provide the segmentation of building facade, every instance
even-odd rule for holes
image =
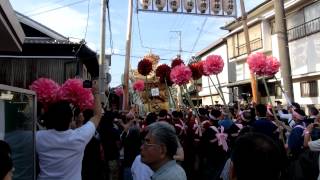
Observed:
[[[99,68],[96,53],[86,46],[84,41],[76,42],[71,41],[66,37],[43,25],[19,13],[16,14],[25,36],[22,46],[22,52],[0,51],[0,84],[4,84],[17,87],[28,89],[29,85],[35,80],[41,77],[45,77],[50,78],[61,84],[69,78],[80,77],[84,79],[90,79],[98,76]]]
[[[223,70],[218,76],[220,82],[222,87],[222,91],[227,104],[228,102],[229,104],[231,97],[230,99],[231,94],[227,85],[229,81],[229,72],[230,74],[228,60],[227,45],[225,39],[220,39],[210,45],[206,48],[196,54],[196,59],[201,59],[202,61],[206,59],[207,56],[212,55],[220,55],[224,61],[224,66]],[[214,85],[218,88],[218,83],[217,79],[215,75],[211,75],[210,78],[207,76],[202,76],[202,88],[199,94],[202,100],[202,105],[208,105],[223,104],[222,100],[219,95],[214,86]],[[213,86],[212,82],[212,80],[214,84]]]
[[[284,5],[285,9],[290,59],[293,83],[294,97],[296,101],[303,105],[307,106],[313,104],[320,104],[320,47],[320,0],[286,0]],[[227,59],[228,69],[229,73],[222,73],[222,77],[228,77],[226,86],[233,95],[229,97],[231,102],[241,95],[251,96],[250,75],[250,71],[246,60],[248,56],[245,45],[245,38],[242,24],[240,18],[222,27],[230,32],[221,38],[226,42],[226,51],[224,55],[220,54],[223,57]],[[279,59],[278,35],[275,31],[275,22],[273,1],[269,0],[264,2],[248,12],[248,23],[250,44],[252,52],[262,52],[267,55],[271,55]],[[280,88],[281,72],[276,74],[277,79],[268,79],[268,86],[272,100],[280,100],[286,104]],[[261,98],[262,103],[267,102],[266,95],[262,82],[258,80],[258,93]],[[213,52],[219,47],[213,47],[212,52],[219,55],[218,52]],[[203,79],[204,89],[207,81]]]

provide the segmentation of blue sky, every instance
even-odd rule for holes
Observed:
[[[151,51],[158,55],[163,59],[160,63],[170,63],[170,59],[174,58],[178,52],[161,50],[161,49],[179,50],[179,38],[177,34],[169,31],[181,31],[182,45],[183,51],[188,51],[182,53],[182,57],[185,61],[197,52],[206,47],[227,32],[220,29],[224,24],[233,20],[233,18],[210,17],[204,16],[181,15],[173,14],[154,13],[136,12],[136,0],[134,0],[131,52],[131,67],[135,69],[139,60],[150,50],[141,46],[141,42],[145,46],[155,48]],[[77,39],[85,39],[90,47],[95,51],[99,52],[100,42],[99,38],[100,32],[100,0],[26,0],[9,0],[15,10],[22,13],[65,36]],[[127,23],[128,0],[110,0],[110,11],[113,46],[113,52],[121,55],[112,55],[112,62],[111,71],[112,79],[111,86],[116,86],[121,84],[121,74],[123,73],[125,56],[120,56],[125,54],[125,46]],[[253,8],[265,0],[245,0],[245,5],[247,11]],[[111,46],[109,42],[110,35],[107,24],[106,39],[106,50],[110,53]],[[196,42],[198,35],[203,24],[204,24],[202,32],[197,43]],[[88,6],[89,4],[89,15],[88,26],[87,26]],[[140,37],[139,35],[138,20],[140,25]],[[59,8],[66,5],[71,5],[67,7]],[[85,37],[86,26],[87,28],[87,33]]]

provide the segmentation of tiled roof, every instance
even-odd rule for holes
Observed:
[[[77,42],[73,42],[68,40],[60,40],[45,38],[26,38],[24,42],[24,43],[33,44],[81,44]]]

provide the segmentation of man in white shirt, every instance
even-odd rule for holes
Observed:
[[[141,155],[138,155],[135,159],[131,167],[131,171],[133,179],[134,180],[151,180],[151,176],[152,176],[154,172],[152,171],[150,167],[145,164],[141,161]]]
[[[95,105],[94,110],[94,116],[83,126],[74,130],[70,129],[70,124],[72,117],[72,111],[68,102],[59,102],[51,106],[48,111],[48,118],[46,124],[48,130],[41,130],[36,133],[36,149],[39,160],[40,172],[38,176],[38,180],[81,180],[81,175],[82,161],[85,148],[87,144],[93,136],[100,121],[101,117],[101,107],[100,98],[98,92],[98,85],[97,81],[94,81],[92,91],[94,95],[94,101]]]
[[[288,114],[283,113],[282,109],[279,103],[277,103],[278,114],[281,119],[287,119],[288,121],[289,126],[292,128],[294,127],[296,123],[295,122],[293,119],[292,110],[293,109],[300,109],[300,105],[297,103],[292,103],[292,106],[288,107]]]

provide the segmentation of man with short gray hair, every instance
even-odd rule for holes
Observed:
[[[178,147],[177,136],[173,126],[166,122],[155,122],[147,127],[147,134],[145,138],[145,142],[141,145],[141,161],[146,164],[155,172],[151,178],[153,180],[187,180],[185,172],[182,167],[177,164],[173,157],[176,153]]]

